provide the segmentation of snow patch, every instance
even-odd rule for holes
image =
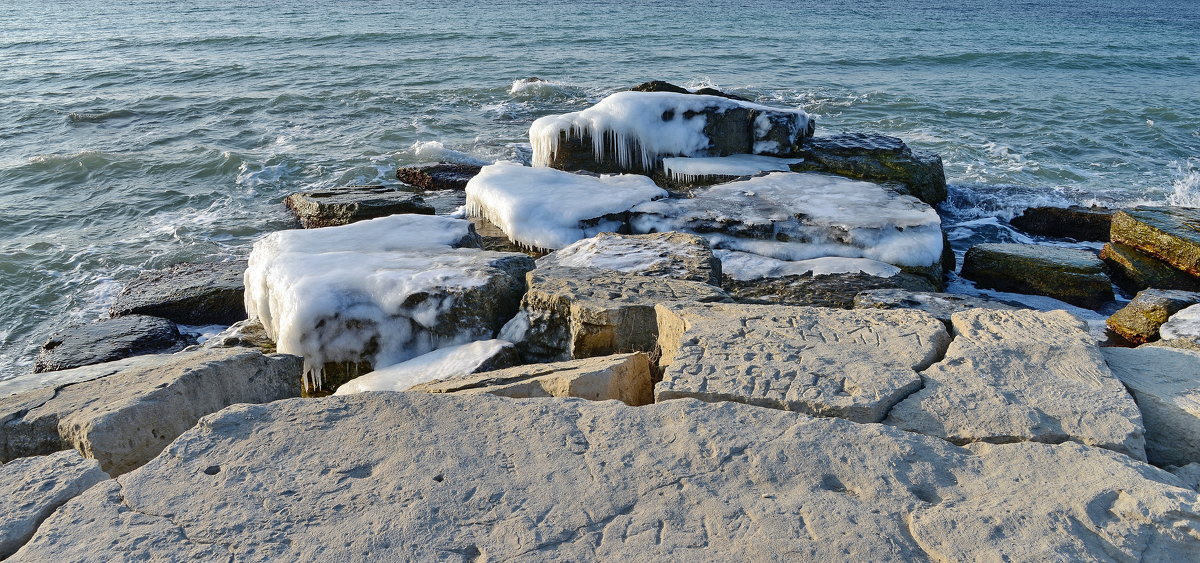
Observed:
[[[1200,340],[1200,305],[1192,305],[1177,312],[1169,317],[1168,321],[1160,327],[1160,334],[1163,340],[1183,338]]]
[[[677,245],[664,240],[610,236],[583,239],[537,260],[538,266],[542,268],[553,266],[574,267],[587,267],[633,273],[646,271],[671,260],[671,257],[685,251]]]
[[[808,274],[819,275],[853,273],[863,273],[879,277],[891,277],[901,272],[900,268],[883,262],[861,258],[826,257],[795,261],[786,261],[744,252],[724,250],[717,250],[713,252],[722,263],[722,272],[735,280],[746,281],[764,278],[774,278],[792,275],[801,275]]]
[[[513,345],[508,341],[492,339],[443,348],[386,368],[377,370],[354,379],[342,385],[336,390],[335,395],[347,395],[370,391],[404,391],[416,385],[427,382],[475,373],[482,365],[506,348]]]
[[[789,165],[804,162],[803,158],[780,158],[762,155],[740,154],[722,157],[673,157],[663,159],[662,163],[665,174],[673,180],[684,182],[691,182],[706,176],[749,176],[769,171],[790,171]]]

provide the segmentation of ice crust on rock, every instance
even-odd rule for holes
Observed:
[[[1200,305],[1192,305],[1170,316],[1167,322],[1158,329],[1163,340],[1182,339],[1188,339],[1200,341]]]
[[[801,158],[781,158],[762,155],[746,154],[739,154],[721,157],[678,157],[664,158],[662,164],[664,173],[673,180],[688,183],[707,176],[750,176],[769,171],[790,171],[789,165],[802,162]]]
[[[736,280],[746,281],[764,278],[774,278],[792,275],[802,275],[810,273],[814,275],[853,273],[860,272],[879,277],[886,278],[900,273],[900,268],[880,261],[862,258],[825,257],[794,261],[786,261],[744,252],[725,250],[718,250],[713,253],[721,260],[723,273]]]
[[[901,266],[929,266],[940,262],[943,245],[940,218],[932,207],[911,196],[901,195],[877,184],[817,173],[778,172],[762,176],[701,189],[691,198],[653,201],[633,207],[630,223],[635,232],[683,231],[703,235],[715,249],[736,250],[784,260],[798,261],[821,257],[866,258]]]
[[[356,378],[342,385],[336,390],[335,395],[346,395],[370,391],[404,391],[416,385],[428,382],[467,375],[474,373],[504,350],[512,348],[512,343],[502,340],[492,339],[443,348]]]
[[[620,231],[626,222],[621,215],[636,205],[667,196],[667,192],[653,183],[648,177],[632,174],[593,176],[570,173],[543,167],[536,168],[506,161],[483,167],[480,173],[469,181],[466,188],[466,210],[468,215],[485,218],[505,232],[513,242],[532,248],[553,250],[562,248],[578,240],[594,236],[599,233]]]
[[[716,284],[720,283],[721,265],[714,255],[705,239],[696,235],[676,232],[653,233],[655,234],[627,235],[603,233],[595,237],[581,240],[538,259],[536,264],[540,268],[562,267],[581,268],[592,268],[645,275],[668,277]]]

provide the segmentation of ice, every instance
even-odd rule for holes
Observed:
[[[1170,316],[1167,322],[1160,327],[1160,336],[1165,340],[1183,338],[1192,339],[1200,341],[1200,305],[1192,305],[1177,312]]]
[[[568,173],[548,168],[527,167],[515,162],[500,162],[486,167],[466,185],[466,208],[469,216],[485,218],[505,232],[513,242],[531,248],[547,250],[559,249],[579,240],[604,232],[616,232],[624,226],[624,219],[612,215],[624,213],[637,204],[666,196],[667,192],[655,185],[648,177],[637,175],[612,175],[599,177]]]
[[[736,250],[789,261],[797,261],[823,257],[865,258],[900,266],[929,266],[940,262],[942,247],[941,220],[933,208],[911,196],[901,195],[880,185],[826,174],[775,172],[767,175],[696,190],[691,198],[654,201],[639,205],[632,210],[630,222],[634,232],[685,231],[705,237],[715,249]]]
[[[810,117],[800,110],[783,110],[715,96],[659,92],[626,92],[612,94],[590,108],[577,112],[542,117],[534,122],[530,129],[530,140],[534,149],[533,162],[535,166],[548,166],[557,151],[563,134],[568,138],[591,137],[597,161],[611,157],[623,168],[649,170],[657,166],[659,159],[666,156],[706,156],[712,142],[704,130],[707,120],[703,112],[707,111],[719,114],[738,108],[761,112],[754,122],[755,140],[760,142],[773,128],[773,123],[767,114],[786,116],[790,143],[809,128]],[[610,145],[617,154],[604,154]]]
[[[635,239],[620,237],[606,236],[583,239],[538,260],[539,267],[544,268],[550,266],[597,268],[625,272],[642,272],[671,261],[671,255],[680,251],[679,245],[665,240]]]
[[[741,154],[722,157],[678,157],[664,158],[662,162],[664,173],[675,181],[691,182],[706,176],[749,176],[768,171],[790,171],[789,165],[803,162],[803,158],[782,158],[760,155]]]
[[[336,390],[335,395],[346,395],[370,391],[404,391],[420,383],[475,373],[479,368],[506,347],[512,347],[511,342],[493,339],[452,346],[440,349],[383,369],[379,369],[354,379],[342,385]]]
[[[747,281],[756,279],[808,274],[819,275],[849,273],[863,273],[880,277],[890,277],[902,271],[898,267],[871,259],[857,258],[824,257],[795,261],[786,261],[744,252],[724,250],[717,250],[713,253],[722,261],[722,272],[736,280]]]

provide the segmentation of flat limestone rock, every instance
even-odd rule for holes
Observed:
[[[1126,244],[1167,263],[1191,276],[1200,277],[1200,208],[1188,208],[1172,206],[1143,206],[1118,212],[1113,218],[1111,234],[1112,242]]]
[[[695,281],[719,285],[721,278],[721,261],[715,257],[707,241],[697,235],[675,232],[636,235],[624,235],[613,233],[603,233],[591,238],[581,240],[569,246],[537,259],[538,268],[569,267],[580,267],[604,269],[649,276]]]
[[[364,185],[295,193],[289,195],[284,201],[285,206],[293,212],[304,229],[344,225],[359,221],[397,214],[411,213],[431,215],[435,213],[434,207],[427,204],[421,196],[411,192],[379,185]]]
[[[1065,311],[1011,311],[976,309],[953,314],[952,319],[954,338],[943,360],[921,373],[925,387],[893,407],[884,423],[914,432],[941,437],[958,444],[977,442],[1003,443],[1025,441],[1057,443],[1069,441],[1110,449],[1140,460],[1145,460],[1144,432],[1138,407],[1109,369],[1084,323]]]
[[[822,137],[814,137],[806,139],[798,145],[794,155],[804,158],[803,162],[793,165],[792,170],[826,172],[873,182],[899,183],[904,186],[905,192],[931,205],[936,205],[947,198],[946,180],[941,157],[932,153],[912,150],[899,138],[879,134],[857,133],[846,133]]]
[[[398,167],[397,172],[397,179],[405,183],[424,190],[463,190],[470,179],[479,173],[482,166],[442,162],[434,165],[424,165],[408,167]]]
[[[664,369],[663,379],[655,388],[656,401],[689,397],[711,402],[731,401],[822,416],[833,416],[859,422],[880,422],[894,404],[921,387],[920,372],[938,359],[950,341],[943,324],[923,311],[847,311],[825,308],[715,304],[687,306],[659,306],[659,339]]]
[[[1149,461],[1160,466],[1182,466],[1200,461],[1200,352],[1163,347],[1115,348],[1102,348],[1104,358],[1114,374],[1130,390],[1143,416],[1146,433],[1146,453]]]
[[[199,418],[235,403],[259,403],[300,396],[301,358],[283,355],[266,356],[254,350],[235,348],[188,352],[123,361],[115,370],[104,370],[102,366],[88,366],[77,378],[64,371],[47,386],[0,397],[0,462],[72,448],[98,461],[105,471],[115,476],[140,466],[160,452],[171,440],[195,424]]]
[[[109,312],[114,317],[135,314],[162,317],[181,324],[196,325],[228,325],[247,318],[243,300],[244,291],[243,274],[246,268],[245,260],[217,263],[185,263],[158,270],[145,271],[121,290]]]
[[[618,400],[634,407],[653,403],[653,387],[650,360],[643,352],[552,363],[519,366],[416,385],[408,390],[431,393],[480,394],[484,393],[513,398],[558,397],[576,397],[595,401]]]
[[[180,333],[175,323],[165,319],[144,315],[129,315],[104,320],[89,324],[73,326],[56,333],[41,347],[34,369],[35,373],[70,369],[112,361],[139,355],[169,353],[183,349],[190,341]]]
[[[712,404],[683,400],[633,409],[616,401],[532,400],[409,393],[371,393],[347,397],[234,406],[203,421],[142,469],[99,485],[57,510],[12,562],[94,559],[99,552],[116,559],[276,561],[481,560],[859,560],[1194,560],[1200,556],[1200,516],[1197,495],[1168,473],[1110,452],[1077,445],[1018,444],[964,449],[937,439],[886,428],[729,403]]]
[[[936,292],[940,288],[925,277],[904,272],[885,277],[861,273],[787,275],[747,280],[738,280],[727,276],[721,285],[737,302],[752,304],[774,304],[816,306],[849,309],[854,307],[855,296],[864,291],[880,289],[898,289],[916,292]]]
[[[70,450],[43,456],[25,457],[0,465],[0,559],[10,556],[32,537],[40,524],[56,509],[93,485],[109,478],[96,461],[84,459],[78,452]]]
[[[969,249],[964,258],[961,276],[976,282],[977,287],[1004,291],[1048,296],[1084,308],[1097,308],[1114,298],[1110,280],[1105,276],[1103,263],[1089,251],[1034,244],[988,243],[976,245]]]
[[[1133,293],[1150,288],[1192,291],[1200,291],[1200,279],[1181,271],[1158,259],[1148,255],[1131,246],[1119,243],[1108,243],[1101,249],[1100,258],[1105,262],[1109,274],[1113,281],[1126,292]]]
[[[901,289],[877,289],[860,292],[854,298],[853,309],[909,309],[925,311],[949,326],[954,313],[977,308],[1004,310],[1026,309],[1024,306],[990,298],[956,294],[908,291]]]
[[[1138,293],[1130,303],[1109,317],[1106,323],[1109,328],[1134,344],[1141,344],[1159,339],[1159,329],[1171,316],[1187,307],[1200,303],[1200,293],[1170,290],[1147,289]]]
[[[1095,206],[1087,207],[1077,205],[1066,207],[1039,207],[1027,208],[1019,215],[1010,220],[1010,224],[1019,229],[1030,234],[1089,241],[1109,241],[1112,217],[1115,211],[1107,208]]]

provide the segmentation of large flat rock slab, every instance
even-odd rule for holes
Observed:
[[[1200,517],[1197,495],[1168,473],[1111,452],[1077,445],[1022,444],[961,448],[940,440],[887,428],[728,403],[714,404],[685,400],[633,409],[615,401],[532,400],[409,393],[373,393],[320,400],[236,406],[205,419],[144,468],[93,488],[59,509],[12,561],[88,560],[96,557],[257,561],[334,560],[828,560],[1194,560],[1200,556]]]
[[[527,365],[438,380],[413,386],[408,390],[432,393],[478,394],[485,393],[512,398],[571,397],[596,401],[618,400],[635,407],[653,403],[653,388],[651,362],[647,355],[641,352],[542,364]]]
[[[1069,440],[1118,451],[1140,460],[1145,460],[1144,437],[1141,413],[1118,379],[1112,374],[1084,323],[1065,311],[1011,311],[976,309],[953,314],[952,319],[954,338],[943,360],[922,372],[924,387],[894,407],[884,422],[910,431],[941,437],[958,444],[977,442],[1002,443],[1028,441],[1057,443]]]
[[[802,162],[792,165],[792,169],[798,171],[822,171],[874,182],[900,183],[908,193],[934,206],[947,198],[946,180],[941,157],[933,153],[912,150],[899,138],[879,134],[861,133],[844,133],[821,137],[809,138],[798,144],[795,155],[803,158]]]
[[[1090,251],[1035,244],[987,243],[976,245],[969,249],[964,257],[961,276],[975,282],[978,287],[1004,291],[1048,296],[1084,308],[1097,308],[1114,298],[1111,283],[1104,270],[1103,262]]]
[[[1118,212],[1113,218],[1111,233],[1112,242],[1131,246],[1149,255],[1159,259],[1192,276],[1200,277],[1200,208],[1187,208],[1172,206],[1143,206]]]
[[[139,314],[107,319],[93,323],[68,327],[54,334],[42,345],[33,372],[38,373],[70,369],[113,361],[140,355],[170,353],[184,348],[190,341],[180,333],[176,324],[166,319]]]
[[[246,268],[246,261],[241,260],[215,263],[184,263],[161,269],[142,272],[120,292],[110,310],[113,317],[136,314],[162,317],[181,324],[196,325],[222,324],[227,325],[245,319],[243,274]]]
[[[918,372],[939,359],[950,339],[942,323],[920,311],[849,311],[809,307],[712,304],[695,306],[659,306],[659,340],[664,368],[663,380],[655,386],[656,401],[688,397],[709,401],[731,401],[822,416],[834,416],[858,422],[879,422],[893,405],[922,386]]]
[[[407,191],[380,185],[361,185],[294,193],[285,198],[284,204],[296,217],[303,228],[314,228],[345,225],[355,222],[397,214],[410,213],[432,215],[436,211],[420,195]]]
[[[1140,347],[1135,349],[1123,348],[1103,348],[1104,357],[1112,371],[1131,392],[1143,416],[1146,433],[1146,451],[1149,461],[1160,466],[1183,466],[1200,461],[1200,352],[1166,347]]]
[[[626,235],[611,233],[601,233],[594,237],[581,240],[538,259],[538,268],[568,267],[579,267],[603,269],[635,274],[701,282],[719,286],[721,282],[721,261],[716,257],[705,239],[696,235],[676,232],[663,232],[654,234]]]
[[[1005,310],[1015,310],[1027,308],[1020,305],[984,297],[956,294],[912,291],[900,289],[876,289],[859,292],[854,298],[853,309],[908,309],[924,311],[950,326],[953,313],[979,308]]]
[[[125,360],[111,368],[101,365],[59,372],[44,382],[48,385],[0,396],[0,461],[74,448],[97,461],[108,474],[117,475],[138,467],[159,453],[169,442],[195,424],[199,418],[235,403],[261,403],[300,395],[301,358],[283,355],[266,356],[255,350],[235,348],[206,350]]]
[[[69,450],[48,455],[22,458],[0,465],[0,559],[6,558],[14,553],[32,537],[40,524],[56,509],[93,485],[109,478],[96,461],[84,459],[77,451]]]

